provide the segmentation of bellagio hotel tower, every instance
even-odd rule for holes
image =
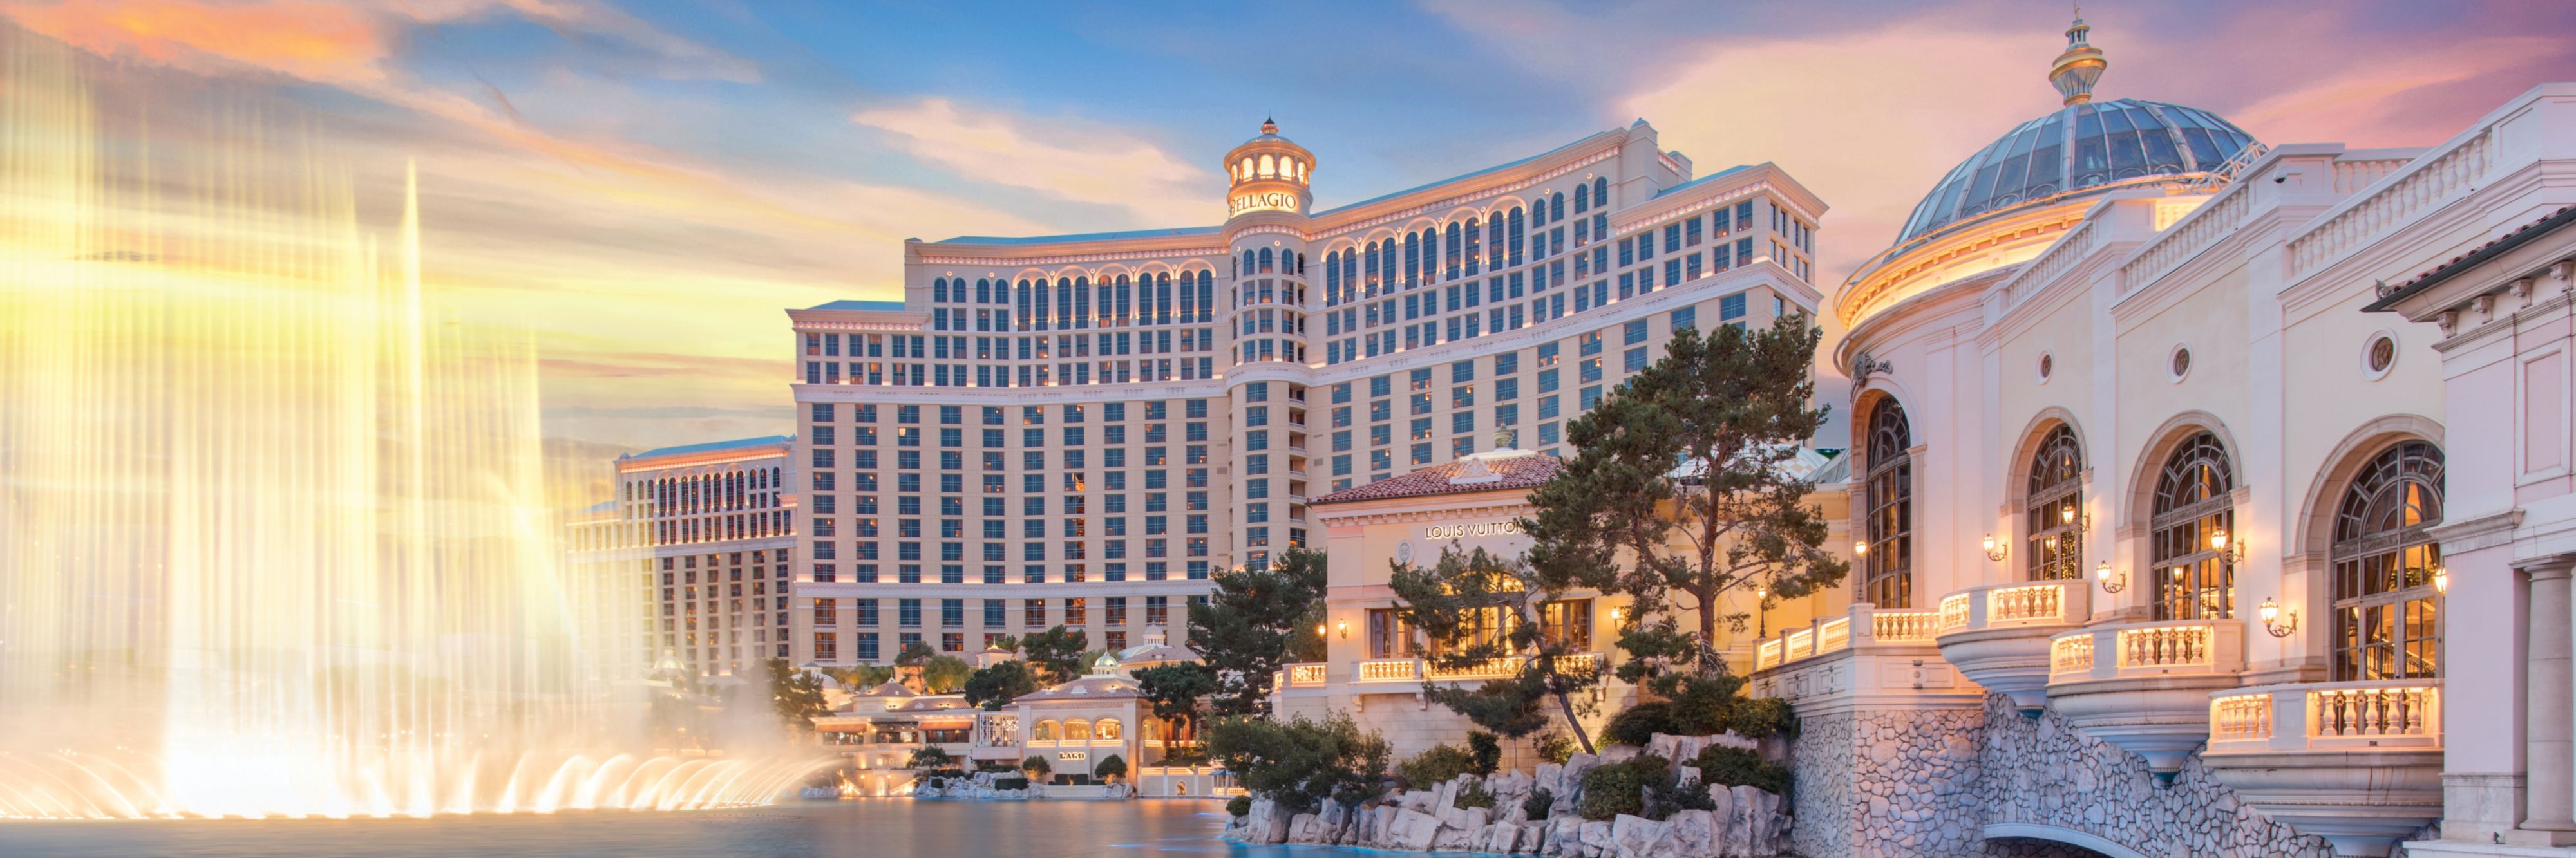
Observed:
[[[995,637],[1063,625],[1087,633],[1094,649],[1140,645],[1149,626],[1181,633],[1188,603],[1211,591],[1210,576],[1314,540],[1307,499],[1505,444],[1561,456],[1565,424],[1656,358],[1674,330],[1704,325],[1768,325],[1781,313],[1812,313],[1821,296],[1811,282],[1820,199],[1770,163],[1697,173],[1687,156],[1659,148],[1655,128],[1641,120],[1533,156],[1333,208],[1315,210],[1314,180],[1328,168],[1269,123],[1222,159],[1227,185],[1220,224],[1109,233],[906,242],[903,301],[839,301],[789,312],[796,356],[798,564],[792,573],[793,663],[887,663],[911,642],[970,657]]]

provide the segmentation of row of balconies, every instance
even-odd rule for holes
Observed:
[[[1336,678],[1326,662],[1286,664],[1275,678],[1274,689],[1319,688],[1337,682],[1355,685],[1386,684],[1417,684],[1424,681],[1477,681],[1518,676],[1528,658],[1516,655],[1489,659],[1461,668],[1443,667],[1435,661],[1417,657],[1364,659],[1351,662],[1348,671]],[[1594,671],[1601,663],[1598,653],[1560,656],[1559,671],[1571,673]]]
[[[2247,620],[2223,619],[2092,624],[2089,581],[2065,580],[1987,585],[1947,594],[1933,611],[1882,611],[1865,604],[1764,641],[1756,651],[1756,670],[1786,672],[1860,646],[1937,644],[1942,660],[1988,691],[2006,695],[2029,716],[2052,708],[2076,730],[2138,755],[2159,778],[2169,781],[2195,750],[2212,775],[2266,815],[2306,832],[2328,838],[2342,855],[2386,855],[2389,845],[2442,815],[2440,681],[2435,679],[2242,686]]]

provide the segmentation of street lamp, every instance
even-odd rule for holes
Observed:
[[[1982,544],[1984,551],[1991,561],[2000,562],[2006,558],[2009,552],[2008,545],[1998,541],[1994,534],[1988,533],[1983,537]]]
[[[2246,553],[2245,542],[2240,539],[2231,539],[2231,534],[2225,528],[2217,528],[2212,530],[2208,540],[2211,550],[2217,554],[2217,559],[2220,565],[2231,568],[2243,560]]]
[[[1868,543],[1865,541],[1856,541],[1853,545],[1853,552],[1856,557],[1865,557],[1868,551]]]
[[[2446,565],[2436,565],[2431,571],[2430,577],[2432,585],[2439,595],[2446,595],[2449,578]]]
[[[2105,592],[2116,594],[2126,589],[2128,583],[2115,575],[2111,565],[2107,560],[2100,563],[2096,570],[2098,582]]]

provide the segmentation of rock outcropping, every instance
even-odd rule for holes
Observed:
[[[1791,823],[1780,796],[1749,786],[1706,786],[1713,810],[1681,810],[1660,821],[1622,814],[1608,821],[1585,820],[1576,814],[1585,771],[1646,752],[1684,762],[1710,743],[1749,748],[1754,743],[1734,737],[1676,737],[1657,735],[1647,749],[1613,748],[1606,757],[1577,753],[1564,764],[1541,763],[1533,773],[1503,772],[1487,777],[1464,775],[1431,788],[1394,793],[1350,809],[1329,801],[1314,812],[1292,813],[1265,799],[1254,799],[1247,814],[1229,821],[1224,836],[1251,844],[1306,844],[1417,851],[1463,851],[1589,858],[1767,858],[1780,855]],[[1458,799],[1478,787],[1493,798],[1492,807],[1459,807]],[[1545,817],[1532,818],[1525,806],[1539,789],[1552,798]],[[1694,779],[1685,765],[1685,780]]]

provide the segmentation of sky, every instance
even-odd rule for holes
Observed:
[[[1258,3],[607,2],[603,0],[0,0],[0,14],[25,37],[60,40],[85,55],[104,110],[152,129],[163,149],[187,149],[186,120],[212,99],[290,121],[302,143],[350,172],[365,221],[395,223],[406,167],[418,168],[425,279],[460,317],[527,328],[541,355],[546,433],[564,456],[599,458],[649,447],[792,431],[787,309],[847,298],[899,298],[903,239],[1042,234],[1214,224],[1225,210],[1216,159],[1268,118],[1317,155],[1316,205],[1326,208],[1534,154],[1643,117],[1703,172],[1774,161],[1833,207],[1820,227],[1820,285],[1830,288],[1887,243],[1920,195],[1961,158],[2058,102],[2044,78],[2072,11],[2049,2],[1539,2],[1532,0]],[[2096,2],[2083,11],[2111,65],[2095,92],[2211,108],[2266,142],[2340,142],[2357,147],[2435,145],[2535,83],[2576,79],[2576,4],[2532,2]]]

